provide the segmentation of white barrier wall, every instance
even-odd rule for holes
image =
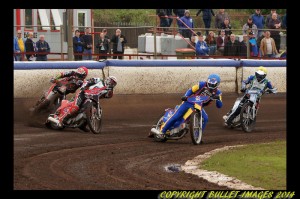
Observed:
[[[124,67],[110,66],[104,68],[105,76],[110,75],[116,76],[118,80],[118,84],[115,89],[115,94],[150,94],[173,93],[183,93],[192,86],[200,81],[206,80],[209,74],[214,73],[218,73],[221,78],[220,88],[222,92],[236,92],[240,87],[241,80],[246,79],[249,75],[253,74],[258,67],[241,67],[237,69],[234,67],[187,67],[189,66],[181,67]],[[70,69],[45,69],[41,70],[14,70],[14,97],[25,97],[29,98],[34,97],[38,97],[50,87],[50,79],[63,71],[69,71]],[[278,92],[286,92],[286,67],[267,67],[268,73],[267,78],[278,88]],[[89,69],[89,74],[87,78],[96,77],[102,77],[102,69]],[[237,82],[239,86],[235,86]]]
[[[210,73],[218,73],[221,78],[221,82],[220,88],[224,92],[235,92],[236,71],[236,67],[117,67],[109,66],[109,75],[117,76],[118,80],[118,84],[115,89],[115,93],[122,94],[135,94],[139,93],[146,94],[173,93],[183,93],[192,86],[196,84],[200,81],[205,81]]]

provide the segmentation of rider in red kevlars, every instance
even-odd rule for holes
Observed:
[[[56,77],[51,78],[50,83],[54,83],[42,98],[36,103],[34,107],[29,110],[33,112],[35,111],[39,111],[39,109],[41,109],[41,104],[43,104],[42,106],[45,107],[49,105],[58,95],[62,95],[63,92],[66,95],[70,93],[75,93],[78,88],[82,85],[83,81],[86,77],[88,74],[88,70],[85,66],[80,66],[74,71],[63,72],[59,73]]]
[[[104,92],[106,92],[100,97],[103,98],[111,98],[113,95],[113,88],[117,85],[117,81],[116,77],[112,76],[109,76],[103,80],[99,78],[92,78],[86,81],[85,80],[80,88],[80,89],[76,94],[74,98],[74,100],[67,109],[64,109],[64,113],[62,114],[56,112],[53,116],[49,116],[47,120],[57,123],[58,126],[62,126],[62,123],[67,123],[68,119],[73,116],[76,115],[85,99],[85,93],[84,91],[88,89],[94,85],[99,83],[103,83],[101,85],[105,88]],[[86,128],[86,124],[79,127],[79,128],[84,131],[88,132],[90,130]]]
[[[88,69],[86,67],[82,66],[79,67],[75,70],[77,71],[72,71],[62,72],[55,77],[50,80],[50,82],[54,83],[55,82],[62,78],[69,77],[70,77],[70,82],[71,80],[75,81],[75,85],[78,85],[76,86],[71,88],[67,88],[68,93],[73,93],[80,87],[82,82],[86,77],[88,74]]]

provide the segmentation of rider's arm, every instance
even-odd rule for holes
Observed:
[[[247,84],[248,84],[253,80],[254,76],[252,75],[250,75],[247,79],[242,81],[242,89],[245,89]]]
[[[274,87],[272,83],[270,82],[272,81],[268,81],[267,84],[267,88],[272,89],[274,89]]]
[[[60,79],[60,78],[73,76],[75,73],[75,71],[69,71],[65,72],[62,72],[58,74],[55,78],[56,79]]]
[[[200,89],[204,87],[206,84],[206,83],[201,81],[201,82],[198,83],[200,84],[195,85],[191,88],[185,93],[185,97],[186,95],[187,97],[190,96],[195,93]]]
[[[223,106],[222,99],[222,92],[218,89],[216,93],[217,96],[219,96],[219,99],[216,100],[216,106],[217,108],[221,108]]]

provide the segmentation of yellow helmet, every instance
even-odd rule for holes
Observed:
[[[258,71],[263,71],[267,76],[267,69],[265,67],[261,66],[259,66],[257,70]]]

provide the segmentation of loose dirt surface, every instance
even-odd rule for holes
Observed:
[[[222,117],[232,106],[238,94],[225,94],[223,96],[224,107],[217,109],[214,104],[205,108],[209,119],[203,138],[204,143],[198,146],[193,145],[189,134],[179,141],[169,141],[162,143],[155,142],[147,136],[152,126],[159,118],[166,108],[171,108],[180,103],[181,94],[143,95],[115,95],[110,99],[101,100],[104,113],[102,133],[97,135],[90,132],[86,133],[77,129],[66,129],[58,131],[45,128],[42,124],[45,118],[41,117],[39,122],[35,125],[29,124],[28,108],[34,104],[37,99],[14,99],[14,190],[40,189],[55,190],[173,190],[223,190],[228,189],[214,184],[182,171],[176,172],[166,172],[165,165],[176,164],[183,165],[186,161],[206,152],[226,146],[254,143],[260,143],[286,139],[286,94],[267,95],[263,96],[257,118],[256,128],[252,133],[246,133],[239,129],[229,129],[224,127]]]

